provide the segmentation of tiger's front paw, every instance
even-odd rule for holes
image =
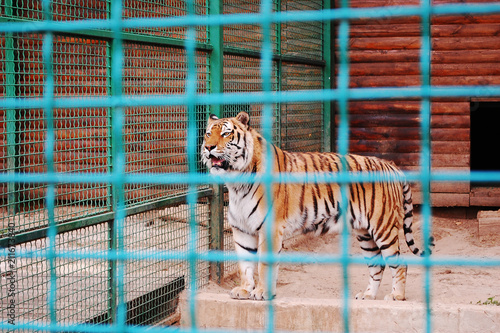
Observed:
[[[389,301],[405,301],[406,299],[404,295],[392,293],[387,295],[384,298],[384,300]]]
[[[236,287],[232,289],[230,293],[230,297],[234,299],[249,299],[251,295],[251,291],[248,290],[242,287]]]
[[[370,294],[372,293],[364,292],[359,292],[355,297],[356,299],[365,300],[373,300],[375,299],[375,295]]]
[[[272,295],[266,291],[265,290],[265,289],[261,287],[256,287],[250,294],[250,299],[257,300],[269,300],[275,296],[276,295]]]

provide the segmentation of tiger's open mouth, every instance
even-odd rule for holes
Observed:
[[[212,167],[213,167],[226,170],[229,168],[229,164],[226,160],[211,156]]]

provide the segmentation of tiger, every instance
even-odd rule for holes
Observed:
[[[227,183],[229,201],[227,216],[232,230],[236,255],[251,256],[266,253],[267,247],[265,223],[272,223],[272,253],[281,253],[285,236],[300,232],[320,235],[329,232],[339,232],[342,228],[341,216],[347,214],[348,227],[357,240],[366,259],[369,271],[369,282],[365,291],[357,294],[356,299],[375,299],[381,282],[387,259],[391,258],[389,265],[392,276],[392,291],[383,299],[400,301],[405,300],[405,288],[408,266],[400,261],[399,232],[402,225],[406,244],[414,255],[421,256],[425,254],[415,244],[412,229],[413,214],[412,193],[402,171],[393,163],[379,158],[348,154],[343,156],[330,152],[317,152],[309,153],[285,151],[274,145],[268,145],[263,136],[250,126],[250,115],[241,111],[235,118],[219,118],[211,113],[208,120],[201,149],[201,160],[212,175],[234,174],[256,174],[265,172],[266,147],[271,147],[274,173],[336,173],[342,168],[342,157],[350,172],[377,172],[396,177],[390,181],[349,183],[347,193],[348,204],[342,205],[341,185],[334,183],[274,183],[271,190],[272,214],[266,209],[265,188],[262,183]],[[278,265],[272,271],[272,284],[265,283],[270,265],[257,259],[252,261],[242,260],[238,262],[240,284],[229,292],[232,299],[270,300],[276,296]],[[258,269],[255,282],[254,275],[256,265]],[[434,246],[431,239],[429,250]]]

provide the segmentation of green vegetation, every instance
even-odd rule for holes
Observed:
[[[500,306],[500,301],[495,299],[495,296],[493,296],[486,299],[488,300],[485,301],[479,301],[475,304],[482,305],[493,305]]]

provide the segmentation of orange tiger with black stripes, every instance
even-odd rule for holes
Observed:
[[[232,229],[237,254],[258,254],[266,251],[264,223],[273,223],[273,252],[280,253],[284,235],[299,231],[319,234],[340,230],[341,203],[340,186],[336,184],[275,184],[272,190],[274,221],[268,221],[265,206],[264,187],[261,183],[249,184],[227,184],[229,195],[228,219]],[[375,299],[385,267],[380,264],[380,258],[399,258],[399,227],[403,227],[407,245],[415,255],[424,255],[415,245],[412,230],[413,209],[411,189],[407,182],[402,182],[356,183],[349,186],[347,220],[367,259],[370,278],[366,290],[356,295],[357,299]],[[266,144],[262,136],[250,126],[250,119],[248,113],[240,112],[236,117],[220,119],[210,114],[201,150],[202,161],[213,174],[238,173],[263,173],[263,160]],[[341,164],[340,155],[333,153],[308,153],[286,152],[273,145],[274,170],[281,173],[294,172],[337,172]],[[278,268],[274,269],[272,289],[267,291],[266,277],[267,265],[259,261],[257,285],[254,280],[255,262],[239,261],[239,270],[241,283],[230,292],[231,298],[265,300],[275,296]],[[380,172],[399,175],[399,179],[404,179],[402,172],[392,163],[373,157],[346,155],[346,159],[350,171]],[[405,300],[406,264],[390,265],[392,276],[392,291],[385,300]],[[372,258],[377,258],[376,263],[369,264]]]

